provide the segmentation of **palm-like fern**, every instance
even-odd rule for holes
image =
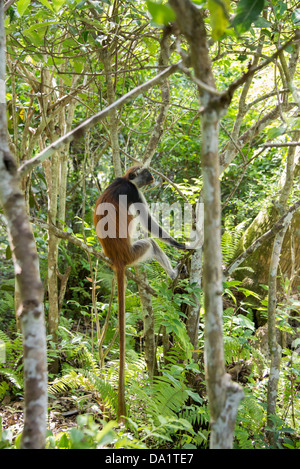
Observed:
[[[226,264],[233,260],[240,238],[244,230],[245,226],[248,222],[248,220],[247,219],[233,228],[227,229],[226,228],[222,236],[221,241],[222,252],[224,263]]]

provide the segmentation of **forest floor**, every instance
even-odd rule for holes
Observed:
[[[74,408],[74,400],[64,397],[60,397],[51,403],[51,408],[48,417],[48,428],[54,436],[61,432],[65,432],[78,425],[76,419],[79,412],[78,408]],[[9,429],[13,437],[16,437],[19,433],[23,431],[23,426],[24,422],[23,415],[23,409],[24,405],[23,401],[18,400],[5,402],[5,398],[0,407],[0,415],[2,419],[2,430],[6,430]]]

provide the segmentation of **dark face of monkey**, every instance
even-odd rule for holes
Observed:
[[[151,173],[147,168],[137,167],[133,167],[129,173],[128,176],[129,180],[139,188],[152,183],[154,182],[154,179]]]

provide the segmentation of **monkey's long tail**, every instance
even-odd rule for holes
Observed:
[[[121,421],[125,420],[121,417],[126,417],[125,394],[125,267],[121,267],[117,269],[118,298],[119,314],[119,375],[118,398],[118,420]]]

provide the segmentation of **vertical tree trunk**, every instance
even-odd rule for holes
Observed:
[[[39,271],[39,265],[34,238],[27,215],[24,196],[20,189],[20,183],[15,162],[8,149],[7,136],[6,107],[5,78],[5,44],[4,15],[3,11],[4,1],[0,0],[0,200],[6,220],[15,273],[20,295],[20,304],[17,314],[20,320],[23,337],[24,361],[24,387],[25,391],[24,408],[24,428],[21,443],[21,448],[39,449],[45,446],[47,407],[47,373],[46,340],[43,304],[43,289]]]
[[[222,277],[221,248],[221,215],[218,144],[219,118],[225,110],[225,103],[216,103],[212,93],[199,86],[201,101],[204,110],[202,117],[202,165],[203,187],[204,217],[203,276],[203,284],[205,304],[205,359],[206,375],[211,421],[211,429],[210,448],[232,448],[235,421],[239,402],[243,395],[241,388],[236,383],[232,383],[230,377],[225,372],[223,337]],[[168,0],[175,12],[177,24],[189,43],[190,49],[190,59],[196,77],[214,90],[215,86],[210,59],[207,48],[205,27],[201,11],[189,0]]]
[[[267,424],[269,428],[274,429],[274,423],[272,420],[272,416],[276,415],[276,407],[281,359],[281,346],[278,344],[276,334],[276,316],[277,294],[277,277],[281,251],[284,239],[289,223],[289,219],[287,219],[283,228],[280,232],[276,234],[274,241],[269,270],[268,295],[268,337],[269,349],[271,357],[270,373],[268,385],[267,406]],[[283,215],[287,210],[288,201],[291,190],[293,186],[295,165],[295,147],[290,147],[288,151],[286,167],[283,177],[282,188],[278,203],[280,215]],[[267,435],[270,444],[275,445],[274,433],[271,429]],[[296,131],[295,138],[298,139],[300,135],[300,131]]]
[[[58,249],[59,240],[50,229],[48,233],[48,302],[49,306],[48,315],[48,331],[52,336],[52,341],[57,342],[57,332],[59,320],[58,315],[58,282],[57,275]],[[49,160],[44,163],[45,174],[47,183],[48,203],[48,223],[56,225],[58,197],[58,178],[59,176],[58,151],[52,157],[50,161]],[[57,372],[57,369],[53,369],[52,372]]]
[[[58,226],[61,226],[65,219],[67,179],[69,142],[64,147],[53,154],[51,158],[43,163],[47,183],[48,203],[48,223]],[[62,296],[63,290],[59,290],[58,279],[58,275],[64,276],[58,273],[58,250],[60,241],[50,229],[48,235],[48,297],[49,301],[48,320],[48,331],[55,343],[57,342],[57,334],[59,323],[59,316],[63,298]],[[63,134],[68,132],[71,128],[76,104],[76,100],[72,100],[67,107],[61,108],[57,120],[59,132]],[[46,97],[40,100],[40,106],[42,114],[44,115],[53,97],[58,98],[62,98],[62,92],[56,96],[54,92],[50,96],[47,91]],[[51,121],[46,128],[48,139],[52,142],[55,138],[55,122]],[[44,84],[51,90],[52,84],[52,77],[48,71],[44,68],[43,73]],[[51,363],[51,370],[54,374],[58,372],[58,358]],[[74,76],[71,84],[70,93],[75,89],[80,77]],[[41,147],[44,143],[41,138]],[[62,285],[63,288],[67,285]]]
[[[115,177],[121,177],[123,173],[121,165],[119,145],[118,119],[118,118],[116,109],[109,115],[109,128],[110,138],[112,150],[112,155]],[[111,104],[115,101],[115,93],[113,80],[112,75],[112,57],[109,50],[107,53],[103,53],[103,58],[102,58],[106,75],[106,76],[108,103]]]
[[[195,251],[193,253],[191,258],[190,281],[190,285],[197,289],[201,289],[202,269],[203,245],[203,220],[203,199],[200,195],[196,208],[196,218],[195,229],[197,238]],[[187,333],[194,348],[194,350],[198,350],[199,319],[200,321],[200,302],[199,293],[193,294],[194,305],[189,310],[187,320]],[[194,360],[198,359],[197,351],[193,355]]]
[[[149,378],[153,379],[155,372],[156,358],[155,335],[154,311],[153,310],[151,298],[151,294],[147,292],[147,290],[140,285],[143,281],[147,286],[148,282],[147,277],[139,266],[136,266],[135,269],[136,276],[138,280],[138,287],[141,300],[141,304],[143,313],[144,337],[144,347],[145,359]]]
[[[270,373],[268,384],[267,401],[267,424],[269,428],[274,428],[274,424],[271,417],[276,415],[276,409],[278,385],[279,380],[281,357],[281,347],[277,341],[276,332],[276,315],[277,293],[277,275],[282,245],[283,241],[288,225],[286,224],[285,228],[279,233],[275,237],[271,259],[269,275],[268,306],[268,337],[269,351],[271,356]],[[273,431],[268,431],[267,435],[270,444],[275,444]]]

